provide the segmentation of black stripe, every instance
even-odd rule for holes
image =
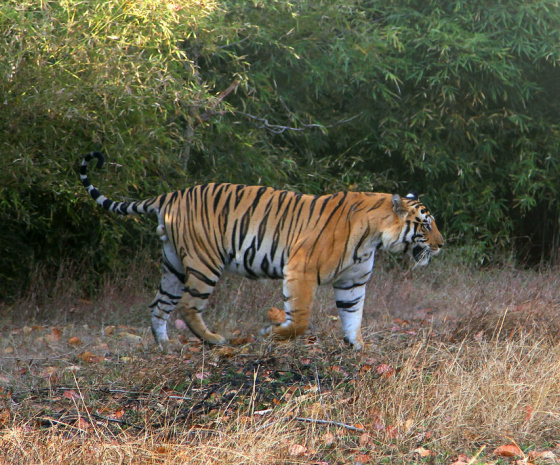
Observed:
[[[186,272],[189,277],[192,275],[199,280],[206,284],[210,286],[215,287],[217,283],[217,281],[213,280],[201,272],[195,269],[188,267],[187,268]]]
[[[239,232],[239,247],[242,247],[243,245],[244,240],[247,235],[251,218],[251,211],[247,210],[241,219],[240,227]]]
[[[348,309],[353,307],[359,303],[361,299],[361,297],[359,297],[355,299],[350,301],[341,301],[337,300],[336,303],[336,307],[342,309]]]
[[[196,298],[202,299],[205,300],[209,298],[210,294],[211,293],[202,293],[195,289],[189,287],[185,287],[183,292],[185,292]]]
[[[362,286],[363,286],[367,283],[363,282],[365,283],[353,283],[348,285],[338,286],[333,285],[333,288],[339,290],[347,290]]]
[[[383,199],[378,200],[373,206],[369,208],[368,212],[372,211],[376,209],[380,208],[385,201],[385,199],[381,198]]]

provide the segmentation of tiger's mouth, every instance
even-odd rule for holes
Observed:
[[[430,247],[424,247],[420,245],[415,245],[412,249],[411,253],[413,258],[418,266],[424,266],[428,264],[430,260],[431,256],[431,252]]]

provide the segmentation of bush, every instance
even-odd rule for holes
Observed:
[[[85,152],[103,148],[113,165],[91,177],[113,199],[142,198],[207,180],[265,184],[315,193],[346,189],[404,192],[412,187],[423,194],[450,244],[470,250],[478,263],[506,252],[527,263],[556,259],[560,244],[558,199],[560,119],[556,85],[558,81],[560,10],[554,3],[543,1],[478,2],[388,1],[221,1],[155,0],[132,2],[123,0],[59,1],[7,1],[0,6],[0,54],[8,58],[0,63],[0,91],[4,97],[0,110],[0,216],[4,228],[0,240],[0,285],[3,296],[16,295],[38,264],[54,268],[69,257],[96,275],[126,265],[126,258],[152,235],[152,223],[111,218],[86,197],[75,173],[76,160]]]

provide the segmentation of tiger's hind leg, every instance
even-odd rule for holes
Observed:
[[[167,323],[170,315],[181,298],[183,294],[185,276],[182,265],[172,245],[164,235],[160,234],[164,242],[163,249],[163,255],[162,276],[158,293],[150,306],[151,310],[151,325],[152,333],[160,349],[167,350],[167,344],[169,340],[167,332]]]
[[[210,272],[204,273],[192,269],[188,269],[185,284],[183,290],[184,292],[176,307],[183,317],[190,330],[200,339],[211,344],[224,344],[228,341],[219,334],[211,332],[206,325],[202,317],[202,312],[206,304],[218,281],[220,276]]]

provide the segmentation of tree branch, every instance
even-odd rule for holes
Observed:
[[[337,121],[336,123],[326,126],[319,124],[312,124],[300,123],[302,127],[294,127],[278,125],[273,124],[269,123],[267,119],[261,118],[255,116],[238,110],[234,113],[242,115],[253,120],[261,122],[262,124],[259,128],[268,130],[274,133],[280,134],[286,131],[293,131],[300,132],[311,128],[328,129],[351,121],[355,119],[361,115],[361,112],[347,119]],[[294,116],[293,113],[289,112]]]

